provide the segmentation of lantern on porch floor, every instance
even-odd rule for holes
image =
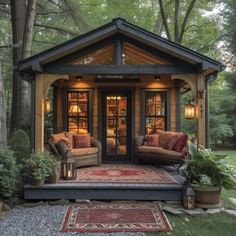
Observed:
[[[61,172],[61,177],[62,179],[69,180],[76,179],[77,175],[77,173],[76,162],[74,161],[66,162],[65,160],[63,163],[62,161]]]
[[[189,101],[186,105],[185,103],[184,111],[184,115],[185,119],[194,119],[196,116],[196,108],[194,104]]]
[[[183,207],[186,209],[194,209],[195,194],[191,186],[186,186],[183,193]]]

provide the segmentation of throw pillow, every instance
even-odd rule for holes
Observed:
[[[70,143],[72,148],[74,147],[73,136],[73,134],[71,133],[66,132],[65,135],[67,139],[68,139]]]
[[[61,142],[62,141],[66,144],[68,152],[69,151],[73,150],[72,149],[72,144],[68,138],[64,137],[65,138],[62,138]]]
[[[74,135],[74,140],[75,148],[86,148],[91,147],[90,138],[90,134],[80,134],[82,135],[78,134],[80,135]]]
[[[154,134],[150,135],[146,135],[146,141],[145,145],[148,146],[159,147],[159,135],[157,134]]]
[[[63,139],[65,137],[65,133],[64,132],[60,133],[51,135],[51,139],[54,144],[56,144],[62,140],[62,137]]]
[[[183,148],[187,145],[188,137],[186,134],[184,134],[180,136],[177,141],[175,145],[174,151],[175,150],[177,152],[181,152]]]
[[[163,148],[169,150],[173,150],[175,147],[175,145],[180,136],[181,135],[176,134],[174,135],[169,137],[166,142]]]

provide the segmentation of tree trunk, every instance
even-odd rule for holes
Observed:
[[[1,74],[1,62],[0,64],[0,132],[0,148],[2,147],[6,147],[7,145],[7,136],[6,119],[6,115],[5,98],[5,93],[4,86]]]
[[[34,20],[36,8],[36,0],[28,0],[24,30],[23,40],[22,49],[22,59],[24,59],[30,56],[31,55],[32,43],[33,30]],[[31,86],[29,82],[22,80],[21,83],[21,128],[22,128],[27,131],[30,131],[31,108]]]
[[[23,128],[24,130],[29,131],[30,125],[30,117],[31,95],[30,84],[22,79],[20,75],[17,70],[18,64],[19,61],[28,57],[31,55],[32,41],[32,35],[33,29],[34,19],[36,8],[36,0],[28,0],[28,4],[26,4],[26,0],[11,0],[11,15],[13,46],[14,44],[13,51],[13,79],[12,102],[11,125],[10,133],[11,133],[16,129]]]
[[[14,46],[12,50],[13,72],[13,78],[12,85],[13,83],[12,92],[12,102],[11,123],[11,127],[10,131],[11,133],[16,129],[20,128],[21,122],[21,78],[17,70],[18,66],[18,62],[22,59],[22,46],[21,48],[23,38],[24,26],[25,22],[26,8],[26,1],[24,0],[11,0],[11,16],[12,32],[12,36],[13,44]]]

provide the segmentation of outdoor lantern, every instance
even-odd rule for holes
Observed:
[[[185,190],[184,188],[183,197],[183,207],[186,209],[194,209],[194,198],[195,194],[191,186],[186,186]]]
[[[45,110],[46,112],[50,112],[51,110],[51,100],[48,98],[46,98],[45,101]]]
[[[63,162],[62,161],[61,172],[61,178],[67,180],[69,180],[76,179],[77,175],[76,163],[75,161],[65,162],[67,161]]]
[[[184,109],[184,115],[185,119],[194,119],[196,116],[196,108],[194,104],[189,101],[186,105],[185,103],[185,109],[184,107],[185,111]]]

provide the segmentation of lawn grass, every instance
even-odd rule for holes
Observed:
[[[222,201],[223,207],[236,210],[236,205],[233,205],[229,200],[230,197],[236,198],[236,190],[228,190],[222,189],[221,197]],[[229,163],[236,167],[236,150],[221,150],[219,151],[215,151],[216,153],[221,154],[225,154],[229,156],[227,160],[229,161]]]
[[[230,236],[235,235],[236,229],[236,221],[235,217],[230,216],[225,214],[226,213],[220,213],[212,215],[190,216],[187,215],[179,216],[168,214],[166,214],[169,221],[173,229],[173,233],[169,233],[174,236],[183,236],[187,235],[192,236]],[[151,233],[150,232],[149,236],[151,235],[155,235],[157,234]],[[163,233],[162,233],[161,235],[167,235]]]
[[[196,216],[182,215],[179,216],[166,213],[168,219],[174,231],[170,233],[170,235],[177,236],[183,236],[187,235],[196,236],[229,236],[236,235],[236,217],[230,216],[225,213],[220,213],[212,215],[200,215]],[[230,190],[230,191],[223,189],[221,194],[222,204],[224,208],[236,210],[236,206],[229,201],[229,197],[232,197],[236,198],[236,190]],[[215,151],[220,154],[225,154],[229,155],[228,161],[236,167],[236,150],[224,150],[220,151]],[[151,233],[147,235],[155,235],[157,234]],[[162,233],[159,235],[167,235]]]

